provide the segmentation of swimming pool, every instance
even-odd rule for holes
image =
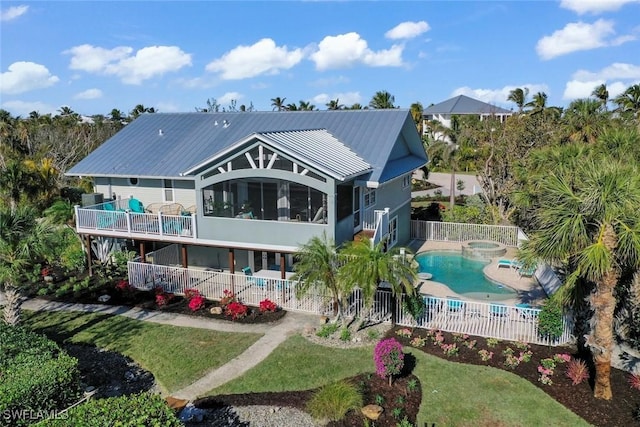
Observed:
[[[483,269],[489,262],[476,259],[470,259],[463,256],[461,252],[443,251],[428,251],[416,254],[415,260],[419,265],[419,272],[427,272],[433,275],[432,280],[444,284],[456,293],[472,299],[490,300],[497,300],[513,298],[517,295],[513,289],[498,283],[488,280],[483,273]]]

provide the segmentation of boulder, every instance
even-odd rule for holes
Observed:
[[[210,313],[214,315],[218,315],[222,314],[222,308],[220,307],[213,307],[210,309]]]
[[[383,411],[382,407],[378,405],[370,404],[371,405],[367,405],[361,409],[362,414],[366,417],[371,420],[377,420]]]

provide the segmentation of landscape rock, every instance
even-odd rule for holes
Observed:
[[[213,307],[210,309],[210,313],[214,315],[218,315],[222,314],[222,308],[220,307]]]
[[[371,405],[367,405],[361,409],[362,414],[365,416],[369,419],[376,421],[382,413],[383,412],[383,408],[382,407],[378,405],[370,404]]]

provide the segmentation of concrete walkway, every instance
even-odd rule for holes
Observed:
[[[88,313],[111,314],[121,315],[132,319],[175,326],[198,328],[228,332],[251,333],[265,334],[244,352],[224,365],[210,372],[190,385],[172,394],[176,398],[192,400],[221,385],[238,377],[261,362],[276,348],[290,336],[303,330],[306,325],[317,324],[319,317],[311,314],[288,311],[283,320],[270,324],[244,324],[221,320],[209,319],[186,315],[157,311],[152,311],[135,308],[97,304],[75,304],[49,301],[41,299],[29,299],[24,302],[22,307],[26,310],[37,311],[75,311]]]

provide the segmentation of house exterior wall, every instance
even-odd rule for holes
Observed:
[[[188,262],[190,266],[195,266],[229,270],[229,249],[224,248],[188,245],[187,248],[187,252]],[[234,250],[234,257],[236,264],[234,270],[238,271],[249,264],[249,252],[245,250]]]
[[[411,200],[411,187],[410,183],[407,187],[403,187],[403,181],[402,177],[398,177],[398,178],[388,182],[377,189],[375,209],[383,209],[387,207],[392,210],[400,206],[405,204]]]
[[[398,242],[396,246],[404,246],[408,245],[411,240],[411,220],[410,222],[411,214],[411,204],[410,199],[408,202],[398,207],[394,210],[390,211],[389,217],[391,218],[398,215]]]
[[[163,200],[163,179],[155,179],[139,178],[137,185],[131,185],[128,178],[112,178],[98,177],[94,180],[96,193],[103,193],[105,200],[112,198],[114,194],[116,198],[127,199],[132,197],[138,199],[146,206],[152,203],[170,203]],[[196,204],[196,194],[194,191],[195,185],[193,180],[173,180],[174,190],[174,203],[182,204],[186,208]]]

